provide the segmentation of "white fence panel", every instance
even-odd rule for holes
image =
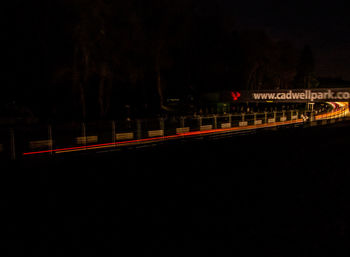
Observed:
[[[39,148],[48,147],[52,146],[52,140],[38,140],[36,141],[30,141],[29,144],[30,149],[35,149]],[[0,148],[0,153],[1,151],[1,146]]]
[[[261,125],[262,124],[262,120],[255,120],[254,123],[254,125]]]
[[[231,123],[222,123],[221,126],[222,129],[231,128]]]
[[[82,144],[97,143],[98,141],[98,136],[88,136],[86,137],[77,137],[76,139],[76,143],[78,144]]]
[[[164,136],[164,130],[151,130],[153,131],[148,131],[148,137],[153,137]]]
[[[130,132],[128,133],[120,133],[116,134],[116,139],[117,141],[122,140],[129,140],[134,139],[134,133]]]
[[[181,134],[190,132],[190,127],[184,127],[182,128],[176,128],[176,132],[177,134]]]
[[[200,127],[200,131],[203,131],[210,130],[214,127],[211,125],[203,125],[201,126]]]

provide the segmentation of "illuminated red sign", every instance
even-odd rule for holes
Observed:
[[[234,101],[237,101],[238,99],[241,95],[239,92],[231,92],[232,97]]]

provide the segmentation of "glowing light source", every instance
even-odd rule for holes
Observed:
[[[238,99],[241,95],[239,92],[231,92],[231,93],[233,100],[233,101],[237,101]]]

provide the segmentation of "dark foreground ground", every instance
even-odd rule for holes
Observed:
[[[2,242],[5,247],[0,256],[230,256],[349,256],[347,236],[350,228],[349,165],[350,123],[339,126],[275,131],[214,141],[200,140],[188,143],[179,143],[134,151],[127,151],[61,160],[29,163],[21,161],[1,170],[1,220]]]

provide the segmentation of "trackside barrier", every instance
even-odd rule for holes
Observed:
[[[129,140],[134,139],[134,133],[130,132],[131,133],[120,133],[116,134],[115,138],[116,138],[117,141],[125,140]]]
[[[280,117],[280,122],[283,122],[287,120],[287,117],[283,116],[285,117]]]
[[[76,143],[80,145],[84,145],[93,143],[97,143],[98,141],[98,136],[88,136],[84,137],[77,137],[76,139]]]
[[[44,148],[52,146],[53,142],[52,140],[39,140],[37,141],[30,141],[29,144],[30,149],[35,149]]]
[[[303,122],[298,117],[298,111],[293,110],[291,111],[237,114],[198,116],[194,116],[162,118],[157,118],[148,120],[120,121],[108,121],[96,123],[90,123],[60,124],[53,126],[41,126],[40,129],[33,128],[25,128],[25,133],[22,133],[23,129],[18,131],[6,129],[10,132],[1,142],[0,147],[0,158],[10,158],[13,160],[26,155],[31,155],[39,153],[56,154],[62,153],[61,149],[93,149],[97,146],[105,147],[119,147],[125,145],[137,145],[153,141],[152,138],[173,139],[189,136],[195,136],[208,133],[221,134],[219,133],[230,134],[245,129],[255,129],[254,125],[260,128],[273,128],[279,126],[292,124],[299,125],[307,124],[311,126],[324,125],[340,121],[343,114],[339,111],[315,114],[315,121],[310,119]]]
[[[185,127],[181,128],[176,128],[176,133],[178,134],[187,133],[191,130],[190,129],[189,127]]]
[[[231,123],[222,123],[221,126],[222,129],[231,128]]]
[[[164,136],[164,130],[151,130],[153,131],[148,131],[148,137],[153,137]]]
[[[213,127],[213,125],[203,125],[201,126],[200,127],[200,131],[202,131],[211,130]]]

